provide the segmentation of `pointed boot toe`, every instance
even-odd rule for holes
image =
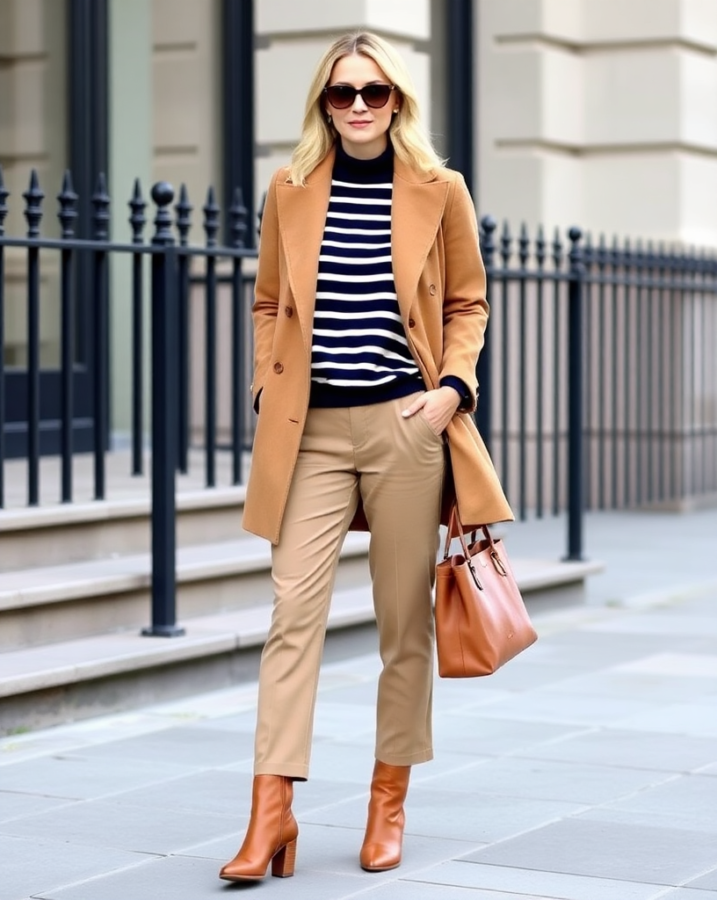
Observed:
[[[401,862],[401,842],[395,842],[389,843],[365,843],[361,849],[360,860],[361,868],[366,871],[381,872],[390,870],[398,867]]]

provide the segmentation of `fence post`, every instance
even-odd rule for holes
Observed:
[[[172,223],[168,208],[174,197],[173,187],[164,181],[153,185],[151,196],[157,206],[153,244],[156,250],[152,255],[152,335],[151,340],[152,468],[152,625],[141,632],[147,636],[175,637],[184,634],[184,629],[176,626],[176,547],[175,480],[177,434],[176,355],[177,259],[171,227]]]
[[[583,286],[585,273],[580,242],[583,233],[578,227],[572,227],[568,234],[571,244],[569,253],[568,314],[568,547],[566,561],[579,561],[583,559],[583,527],[584,505],[583,456]]]
[[[491,349],[488,329],[484,336],[484,344],[477,363],[476,373],[479,389],[475,419],[478,430],[489,452],[491,441],[491,386],[490,382],[491,356]],[[492,216],[486,215],[480,219],[480,245],[486,272],[486,296],[491,300],[495,246],[494,237],[496,222]]]

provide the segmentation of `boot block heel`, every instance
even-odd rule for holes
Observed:
[[[298,841],[294,840],[282,848],[272,859],[271,867],[272,871],[272,876],[282,878],[294,876],[297,842]]]

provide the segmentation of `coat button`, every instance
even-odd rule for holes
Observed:
[[[436,295],[436,288],[435,284],[430,284],[429,289],[429,294],[432,296]]]
[[[413,318],[409,318],[408,322],[409,328],[414,328],[416,323],[415,324],[415,320]]]
[[[282,373],[284,369],[283,364],[279,363],[281,362],[276,362],[273,367],[274,372],[278,374]]]
[[[286,306],[288,307],[284,307],[284,311],[286,316],[290,319],[293,315],[294,311],[292,307]]]

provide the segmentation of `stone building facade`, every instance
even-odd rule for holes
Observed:
[[[460,90],[473,100],[462,110],[472,129],[472,180],[479,214],[490,212],[500,219],[563,229],[575,222],[592,231],[707,246],[717,243],[717,29],[717,4],[712,0],[471,0],[470,66],[457,79],[448,75],[456,32],[448,17],[454,0],[253,0],[253,90],[242,108],[253,109],[252,126],[246,129],[253,161],[253,202],[256,209],[272,169],[286,162],[299,133],[305,90],[316,60],[328,42],[341,32],[366,27],[392,40],[404,54],[415,79],[438,149],[450,156],[450,116],[460,115]],[[195,210],[192,240],[201,240],[201,208],[208,184],[225,197],[227,105],[227,6],[252,4],[250,0],[94,0],[105,10],[106,70],[106,159],[114,238],[129,237],[126,201],[137,176],[146,188],[157,179],[186,184]],[[64,169],[70,164],[71,118],[69,107],[70,29],[80,27],[87,0],[2,0],[0,7],[0,164],[13,200],[5,228],[9,234],[24,229],[20,199],[33,166],[46,192],[46,232],[53,232],[54,201]],[[23,364],[22,292],[9,285],[6,301],[6,362]],[[49,367],[57,361],[57,318],[49,306],[43,317],[43,357]],[[113,429],[121,433],[127,424],[126,379],[113,377]],[[117,349],[126,345],[129,326],[127,305],[112,306],[112,340]],[[131,274],[118,263],[111,272],[113,293],[120,297]],[[115,375],[123,364],[120,352],[113,352]]]

